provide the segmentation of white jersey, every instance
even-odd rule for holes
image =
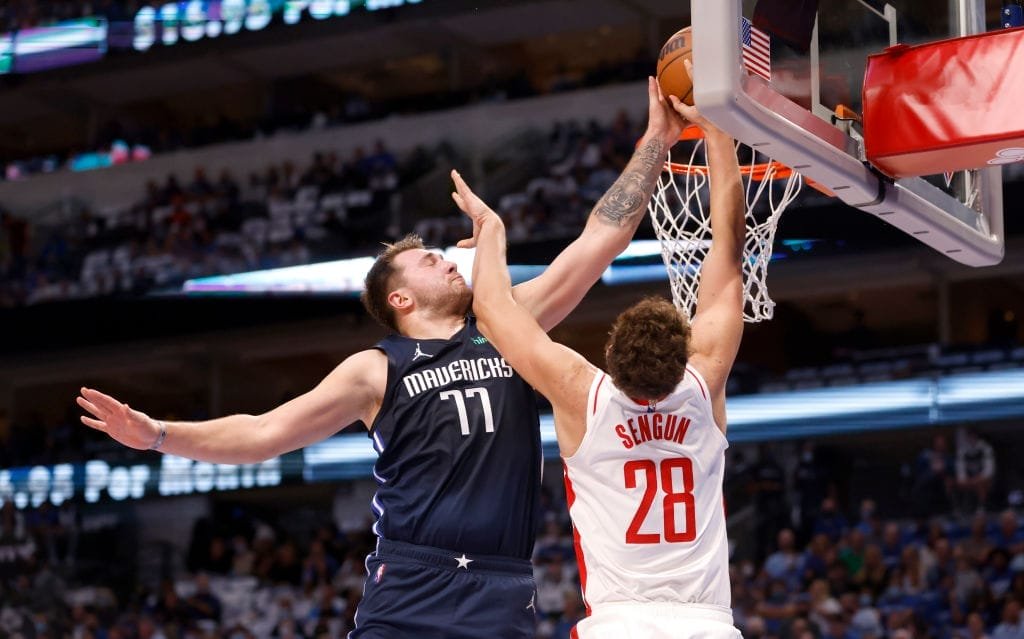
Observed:
[[[715,423],[706,382],[696,370],[688,365],[683,379],[669,396],[652,406],[635,402],[615,387],[607,374],[598,372],[588,394],[586,432],[576,454],[564,459],[568,505],[574,528],[583,594],[588,611],[604,604],[660,602],[709,606],[728,611],[732,602],[728,571],[728,547],[722,488],[726,439]]]

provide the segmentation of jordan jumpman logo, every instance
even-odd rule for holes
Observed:
[[[425,353],[422,351],[419,343],[417,343],[416,348],[412,361],[416,361],[419,357],[426,357],[428,358],[433,356],[433,355]]]

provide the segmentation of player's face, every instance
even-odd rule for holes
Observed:
[[[471,290],[453,262],[446,260],[438,253],[422,249],[411,249],[396,256],[394,262],[400,273],[401,287],[407,289],[418,307],[447,313],[462,314],[468,311],[472,298]]]

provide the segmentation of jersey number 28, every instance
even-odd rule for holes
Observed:
[[[650,459],[632,460],[624,464],[625,488],[637,489],[639,476],[645,476],[644,492],[639,506],[626,533],[626,544],[653,544],[662,542],[662,533],[639,532],[659,491],[659,478],[661,493],[665,494],[662,500],[664,541],[672,543],[693,541],[696,537],[695,499],[692,492],[694,482],[691,459],[679,457],[663,459],[659,465]],[[685,518],[681,531],[677,526],[676,517],[678,503],[684,506]],[[674,478],[681,474],[680,480]]]

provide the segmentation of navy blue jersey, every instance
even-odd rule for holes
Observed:
[[[471,315],[463,328],[450,339],[417,340],[393,334],[375,345],[388,356],[388,377],[384,400],[369,434],[379,455],[374,471],[379,487],[371,505],[378,518],[374,531],[384,539],[465,552],[527,559],[531,556],[536,530],[542,461],[536,400],[531,387],[515,372],[479,332]]]

